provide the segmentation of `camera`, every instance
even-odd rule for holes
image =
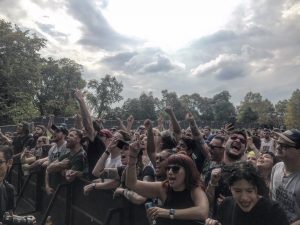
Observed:
[[[31,215],[25,216],[10,215],[10,213],[9,212],[5,212],[3,216],[3,222],[2,220],[3,225],[34,225],[36,224],[36,220],[34,216]]]

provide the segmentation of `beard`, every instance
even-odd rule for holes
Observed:
[[[226,153],[227,157],[234,161],[239,160],[242,158],[243,154],[244,153],[241,153],[237,155],[230,152],[230,150],[227,150]]]

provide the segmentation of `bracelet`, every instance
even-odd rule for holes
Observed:
[[[93,183],[93,190],[96,190],[96,183]]]
[[[105,152],[103,153],[106,153],[109,157],[110,153],[108,150],[105,150]]]
[[[170,219],[172,219],[173,221],[174,217],[174,216],[176,212],[176,210],[171,208],[169,211],[169,215]]]

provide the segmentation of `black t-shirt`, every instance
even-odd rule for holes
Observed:
[[[97,162],[100,157],[104,152],[106,148],[105,144],[98,135],[96,135],[93,142],[89,140],[88,142],[87,153],[87,157],[89,168],[89,176],[93,177],[92,174],[92,172]]]
[[[29,150],[35,147],[34,142],[34,140],[32,136],[30,135],[25,135],[23,136],[17,136],[13,138],[13,142],[12,143],[14,151],[14,154],[17,154],[23,151],[24,147],[28,147]]]
[[[61,161],[65,159],[69,159],[70,161],[70,167],[67,169],[71,169],[71,170],[83,172],[83,174],[87,174],[88,170],[87,158],[86,153],[82,148],[81,150],[74,154],[71,151],[65,154],[60,156],[58,160]]]
[[[272,201],[263,197],[258,201],[256,205],[252,208],[250,212],[246,212],[242,211],[240,207],[235,203],[234,197],[227,197],[224,201],[220,206],[218,210],[216,219],[223,225],[289,225],[289,223],[285,213],[278,203]]]
[[[14,187],[6,181],[3,181],[3,184],[0,185],[0,222],[2,222],[4,213],[8,211],[10,211],[14,210],[15,206],[14,195]]]

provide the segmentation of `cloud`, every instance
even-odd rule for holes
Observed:
[[[200,64],[197,68],[193,69],[191,69],[191,72],[193,76],[207,76],[211,75],[220,80],[229,80],[246,76],[247,71],[246,70],[246,64],[244,60],[240,57],[236,55],[221,54],[215,59],[203,64]]]
[[[44,32],[51,36],[52,37],[56,39],[60,39],[64,40],[68,38],[69,37],[65,34],[61,32],[57,31],[56,30],[54,25],[52,24],[45,24],[37,22],[36,21],[37,26]]]
[[[104,64],[113,70],[122,71],[126,73],[133,73],[146,75],[149,74],[154,74],[165,73],[170,72],[176,70],[183,70],[186,68],[183,64],[170,59],[161,49],[155,48],[143,48],[136,51],[122,52],[104,58],[99,62]]]
[[[119,50],[132,46],[136,45],[139,41],[123,36],[115,31],[109,24],[99,9],[93,5],[93,1],[71,0],[67,6],[68,12],[72,15],[74,19],[78,20],[82,25],[81,29],[82,33],[82,36],[79,43],[89,48],[89,50],[97,50],[101,49],[110,50]]]

